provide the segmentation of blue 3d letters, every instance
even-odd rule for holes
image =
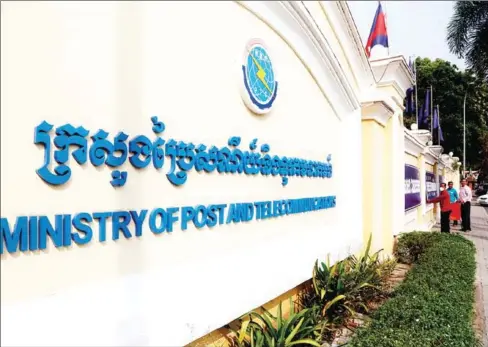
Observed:
[[[216,171],[220,174],[236,174],[274,176],[281,176],[283,186],[287,185],[289,177],[328,178],[332,177],[331,154],[322,162],[269,154],[271,147],[267,144],[258,145],[258,139],[253,139],[249,145],[249,150],[240,149],[241,138],[236,136],[230,137],[226,146],[219,147],[202,144],[196,145],[190,142],[179,141],[172,139],[166,140],[161,137],[166,125],[155,116],[151,118],[153,132],[156,136],[152,139],[145,135],[138,135],[129,140],[129,135],[121,131],[111,140],[108,132],[102,129],[97,130],[88,141],[89,131],[82,126],[76,127],[68,123],[55,129],[55,138],[51,142],[52,125],[44,121],[35,128],[34,143],[44,147],[44,164],[36,172],[42,180],[49,184],[58,186],[67,183],[71,177],[71,170],[69,160],[71,155],[77,164],[84,165],[88,160],[94,167],[107,166],[112,169],[110,184],[115,187],[124,186],[128,178],[128,172],[119,169],[127,160],[135,169],[142,169],[152,165],[156,169],[163,169],[166,157],[169,165],[166,177],[174,186],[184,185],[191,170],[208,173]],[[56,163],[52,172],[50,171],[51,155]]]

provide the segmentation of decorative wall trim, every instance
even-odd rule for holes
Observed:
[[[452,158],[447,154],[441,154],[439,158],[439,162],[443,164],[445,166],[449,165],[452,161],[453,162]]]
[[[407,129],[411,135],[412,135],[425,145],[430,141],[432,140],[432,136],[429,130],[409,130]]]
[[[351,107],[351,111],[355,109],[359,108],[359,101],[354,91],[330,45],[323,33],[320,27],[316,22],[302,1],[282,1],[281,3],[288,9],[295,19],[301,24],[305,34],[309,39],[313,41],[316,46],[316,51],[331,71],[334,77],[337,81],[342,93],[343,93]]]
[[[355,56],[354,52],[350,55],[348,51],[350,48],[351,37],[348,36],[347,33],[343,31],[341,26],[336,25],[338,20],[342,20],[343,23],[345,18],[338,18],[341,14],[337,11],[339,10],[335,2],[325,2],[319,1],[320,9],[327,21],[330,26],[332,33],[331,33],[339,45],[341,50],[344,54],[344,60],[353,79],[355,88],[354,93],[358,94],[360,87],[359,79],[357,72],[354,68],[354,61]],[[307,2],[302,2],[304,6],[308,9]],[[334,12],[337,12],[337,15],[334,15]],[[315,4],[317,2],[312,2]]]
[[[394,88],[402,100],[405,96],[406,90],[414,84],[413,76],[403,56],[395,56],[386,58],[373,60],[370,62],[379,87],[384,86],[390,86]]]
[[[362,104],[362,120],[373,120],[384,127],[385,127],[388,121],[394,114],[394,109],[384,100],[374,100],[376,101],[364,102]]]
[[[370,62],[366,55],[363,43],[349,7],[347,1],[335,1],[334,3],[337,5],[344,19],[348,24],[347,31],[353,40],[355,44],[357,56],[358,56],[361,63],[361,67],[368,72],[367,75],[369,81],[374,82],[373,73]]]
[[[405,152],[410,154],[418,158],[419,157],[421,153],[423,153],[425,146],[405,128],[404,134],[405,148]]]
[[[429,147],[429,151],[437,158],[439,158],[443,151],[443,147],[439,145],[434,145]]]
[[[435,165],[438,159],[429,149],[429,147],[425,147],[423,151],[423,152],[425,159],[426,163],[430,164],[431,165]]]
[[[321,9],[328,21],[332,29],[334,36],[344,53],[345,58],[345,62],[354,79],[356,89],[355,93],[360,96],[362,88],[367,88],[375,83],[370,63],[366,56],[363,44],[349,8],[347,2],[335,1],[319,1]],[[309,2],[302,1],[303,4],[308,5]]]
[[[402,112],[402,114],[405,109],[405,106],[403,104],[403,99],[401,99],[395,96],[393,96],[391,97],[393,101],[394,101],[396,105]]]

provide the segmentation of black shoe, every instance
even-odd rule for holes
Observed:
[[[467,232],[467,230],[465,229],[461,229],[462,232]]]

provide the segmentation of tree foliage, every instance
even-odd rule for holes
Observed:
[[[461,58],[465,58],[468,66],[471,69],[481,78],[488,80],[488,1],[457,1],[454,7],[454,13],[448,25],[447,32],[447,40],[450,51]]]
[[[432,61],[427,58],[416,58],[417,74],[418,106],[423,105],[427,88],[433,87],[433,105],[439,105],[440,115],[440,122],[444,137],[443,147],[445,153],[453,152],[455,156],[459,156],[462,161],[463,149],[463,102],[466,94],[466,164],[467,168],[477,169],[483,166],[488,174],[488,84],[482,79],[477,77],[470,71],[460,71],[455,64],[439,59]],[[405,114],[405,124],[408,128],[415,121],[415,114]]]

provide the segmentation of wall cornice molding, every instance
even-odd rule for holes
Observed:
[[[405,152],[410,154],[418,158],[421,154],[423,154],[425,146],[414,136],[406,129],[404,129],[404,136]]]
[[[368,120],[373,120],[382,126],[385,127],[389,119],[393,116],[395,112],[393,108],[384,100],[376,100],[372,101],[362,102],[362,109],[361,116],[363,121]]]
[[[373,60],[370,61],[372,69],[379,87],[384,86],[393,87],[398,94],[400,99],[405,98],[406,90],[414,84],[414,80],[411,72],[403,56],[395,56],[386,58]]]
[[[425,147],[423,151],[423,152],[425,159],[426,162],[431,165],[435,165],[438,160],[438,158],[430,151],[429,147]]]

